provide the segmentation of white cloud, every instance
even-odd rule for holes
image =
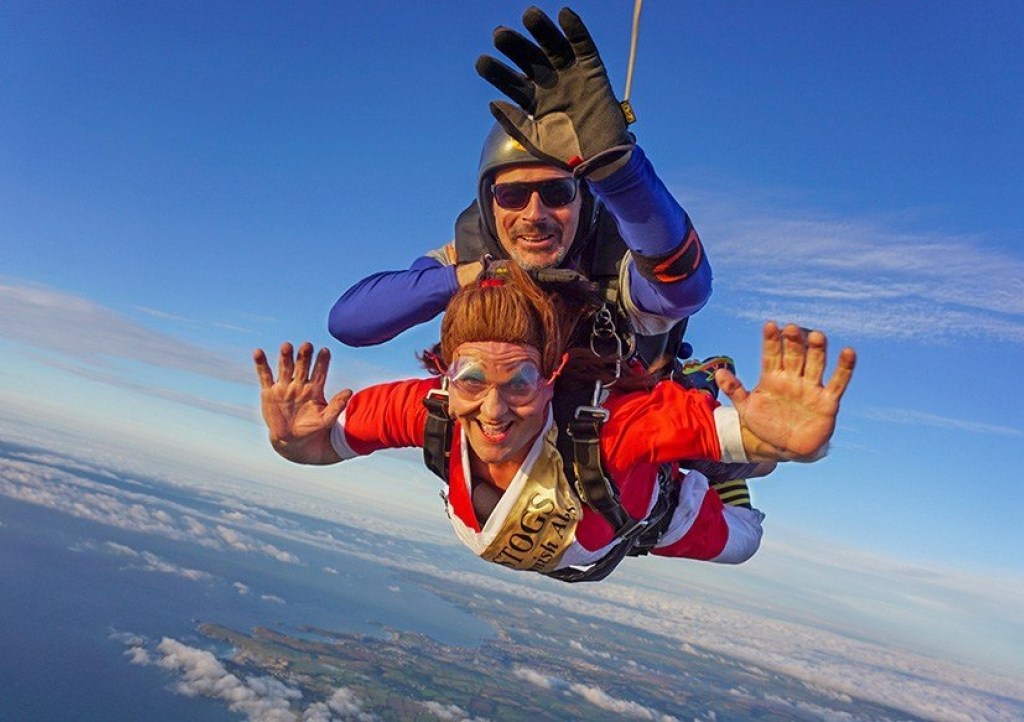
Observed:
[[[159,666],[178,675],[179,679],[174,688],[178,693],[187,696],[203,696],[227,702],[229,710],[246,716],[248,722],[377,722],[378,716],[364,709],[364,702],[354,690],[344,687],[334,689],[326,700],[308,702],[303,710],[304,695],[301,690],[272,676],[239,676],[229,671],[223,662],[209,651],[187,645],[173,638],[165,637],[153,647],[144,637],[124,632],[113,632],[110,637],[126,645],[125,655],[131,664]],[[488,722],[485,718],[471,718],[456,705],[443,705],[432,701],[420,703],[426,711],[439,719],[463,722]]]
[[[278,596],[270,594],[261,594],[260,599],[265,602],[282,605],[286,603],[284,599]]]
[[[126,568],[145,571],[172,574],[193,581],[208,580],[214,578],[210,573],[177,565],[149,551],[137,551],[125,545],[109,541],[104,543],[103,549],[109,553],[143,560],[144,564],[133,564]]]
[[[326,703],[320,702],[315,702],[307,707],[302,716],[301,722],[333,722],[334,719]]]
[[[981,422],[944,417],[924,412],[905,409],[876,407],[868,409],[863,413],[869,419],[902,425],[923,426],[946,429],[963,432],[1016,437],[1024,437],[1024,430]]]
[[[570,690],[595,706],[629,718],[645,720],[655,720],[659,722],[678,722],[677,718],[662,713],[635,702],[616,698],[597,687],[580,684],[574,684],[570,686]]]
[[[586,655],[596,657],[603,659],[611,659],[612,655],[607,652],[600,652],[589,648],[578,641],[578,640],[573,639],[569,641],[569,647],[574,650]]]
[[[557,679],[528,668],[520,667],[516,667],[513,671],[513,676],[543,689],[552,689],[560,682]]]
[[[418,703],[436,718],[449,722],[487,722],[487,718],[475,717],[471,718],[466,711],[454,704],[444,704],[434,701]]]
[[[259,551],[282,562],[293,564],[299,564],[299,559],[295,555],[280,549],[272,544],[259,541],[249,535],[234,529],[219,524],[214,528],[218,536],[233,549],[246,552]]]
[[[295,722],[297,716],[291,709],[292,703],[302,698],[302,692],[271,677],[248,677],[243,680],[226,670],[222,663],[210,652],[188,646],[174,639],[165,637],[156,647],[152,663],[179,674],[181,678],[175,688],[180,693],[187,696],[202,696],[220,699],[226,702],[231,711],[246,715],[250,722]]]
[[[181,566],[168,561],[148,551],[143,551],[142,556],[146,563],[141,569],[147,571],[166,573],[178,576],[193,581],[197,581],[213,579],[213,575],[207,572],[186,567]]]
[[[678,722],[676,718],[662,713],[638,703],[613,697],[599,687],[575,683],[571,683],[553,676],[544,674],[532,669],[520,666],[513,669],[513,676],[545,690],[558,689],[565,689],[598,707],[629,718],[662,722]]]
[[[76,359],[94,368],[109,368],[111,357],[189,372],[221,380],[248,383],[251,379],[251,369],[235,360],[219,357],[208,350],[144,327],[119,313],[89,300],[39,285],[0,285],[0,336]]]
[[[35,454],[16,458],[0,458],[0,495],[119,529],[164,537],[178,541],[188,541],[210,549],[230,548],[240,552],[260,554],[288,564],[300,564],[298,557],[272,544],[221,524],[205,524],[201,522],[195,509],[146,493],[99,482],[72,472],[79,470],[93,474],[92,468],[60,457]],[[174,573],[190,579],[208,578],[205,572],[178,567],[153,555],[146,559],[146,570]],[[130,556],[138,553],[123,545],[112,544],[107,551]]]
[[[359,722],[373,722],[377,717],[363,710],[363,702],[353,691],[347,688],[337,688],[326,702],[331,711],[347,719],[353,719]]]
[[[109,541],[104,544],[104,548],[110,553],[133,557],[138,557],[139,553],[128,546]]]
[[[971,337],[1024,343],[1024,256],[994,249],[991,243],[972,235],[900,230],[904,219],[831,218],[817,211],[783,210],[777,199],[745,201],[689,191],[682,194],[700,214],[699,227],[715,266],[717,287],[739,295],[743,303],[732,303],[722,311],[754,320],[791,320],[845,334],[938,341]]]
[[[152,657],[144,647],[138,646],[134,646],[124,652],[129,657],[131,665],[132,664],[143,666],[149,665],[153,663]]]

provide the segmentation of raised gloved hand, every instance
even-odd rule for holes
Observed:
[[[521,74],[491,56],[481,56],[476,63],[477,73],[515,102],[495,101],[490,103],[491,112],[509,135],[517,140],[534,155],[562,168],[584,174],[616,160],[632,148],[633,139],[627,128],[625,115],[613,92],[605,69],[592,38],[579,17],[566,7],[558,15],[561,31],[541,9],[532,6],[523,13],[523,24],[535,39],[537,45],[509,27],[498,27],[494,33],[494,46],[519,67]]]

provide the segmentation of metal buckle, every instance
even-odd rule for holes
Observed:
[[[626,540],[632,539],[640,534],[646,529],[649,524],[648,519],[641,519],[639,520],[633,520],[621,530],[616,536],[617,539]]]
[[[446,400],[449,398],[448,385],[448,381],[447,377],[442,377],[442,384],[441,388],[431,389],[428,392],[426,397],[427,399],[440,398]]]
[[[578,406],[574,413],[574,418],[578,420],[582,419],[592,421],[598,421],[602,422],[607,421],[610,415],[609,411],[601,406],[601,395],[604,388],[601,381],[597,379],[590,406]]]

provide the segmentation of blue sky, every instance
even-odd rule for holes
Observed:
[[[120,439],[162,454],[202,455],[245,470],[282,468],[262,442],[248,357],[252,348],[307,338],[334,350],[333,388],[414,374],[413,352],[431,343],[437,327],[420,328],[376,349],[346,350],[326,335],[326,312],[342,290],[374,270],[406,267],[418,254],[449,241],[455,216],[471,199],[479,146],[491,122],[485,104],[497,94],[471,70],[498,23],[517,26],[522,3],[62,3],[13,1],[0,7],[0,397],[6,417]],[[699,3],[647,0],[632,93],[639,141],[698,226],[715,270],[715,295],[690,326],[697,354],[731,353],[745,382],[756,381],[758,328],[767,317],[823,327],[836,345],[854,345],[861,357],[829,459],[812,466],[789,466],[753,488],[772,534],[807,535],[848,550],[1003,580],[1019,595],[1023,579],[1017,528],[1024,505],[1017,466],[1024,450],[1024,136],[1019,121],[1024,115],[1024,11],[1019,3]],[[604,55],[615,87],[623,89],[632,2],[577,2]],[[1006,629],[1024,629],[1019,612]]]

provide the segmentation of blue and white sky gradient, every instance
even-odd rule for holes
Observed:
[[[1024,572],[1018,526],[1024,507],[1019,468],[1024,449],[1024,56],[1024,8],[1018,3],[701,3],[647,0],[632,95],[638,140],[694,220],[715,268],[715,294],[690,327],[697,354],[730,353],[748,385],[756,382],[759,326],[767,317],[825,329],[834,347],[854,345],[860,360],[828,459],[812,466],[789,466],[753,486],[756,504],[768,513],[766,549],[750,564],[703,580],[742,610],[752,604],[807,605],[879,639],[891,638],[937,655],[1024,673],[1015,651],[1024,643]],[[497,95],[471,68],[498,23],[518,27],[522,3],[60,3],[13,0],[0,11],[0,431],[113,446],[131,457],[203,460],[244,480],[262,479],[267,499],[289,500],[307,493],[362,513],[378,501],[342,470],[293,469],[269,451],[259,420],[250,349],[308,339],[333,351],[332,389],[416,374],[415,352],[433,342],[437,325],[419,328],[375,349],[345,350],[326,333],[326,313],[340,292],[372,271],[406,267],[415,257],[450,240],[455,216],[472,198],[478,149],[491,123],[486,104]],[[359,472],[394,481],[395,501],[417,527],[447,532],[435,502],[432,477],[408,478],[407,455],[360,463]],[[576,2],[597,40],[618,90],[623,89],[632,2]],[[682,584],[704,570],[661,564],[650,584]]]

